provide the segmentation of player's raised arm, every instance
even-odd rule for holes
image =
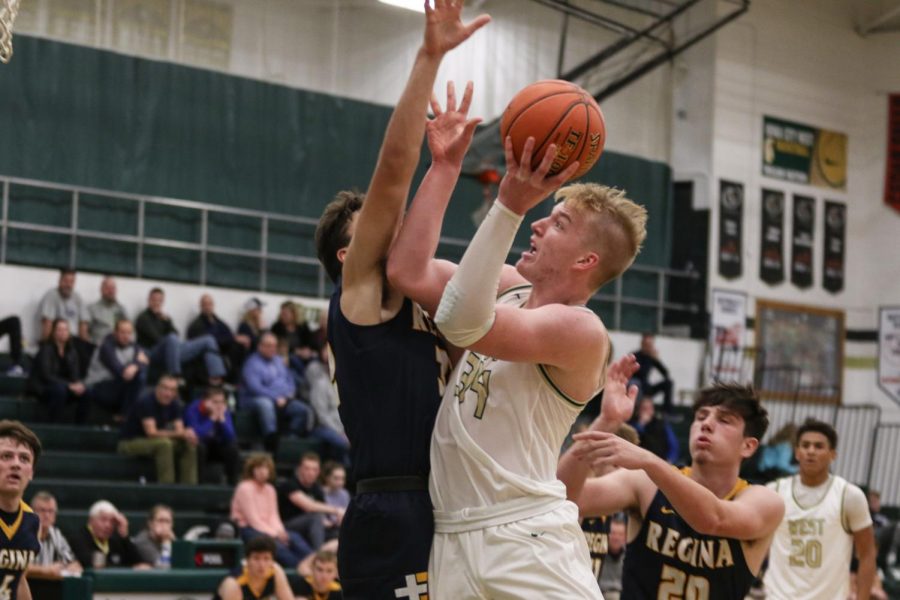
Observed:
[[[407,84],[389,122],[376,167],[357,221],[343,267],[343,286],[342,307],[349,318],[360,324],[379,322],[383,293],[385,260],[400,221],[414,171],[418,162],[425,125],[427,105],[441,60],[446,53],[461,43],[489,21],[489,16],[481,15],[466,26],[459,18],[463,3],[457,0],[435,0],[433,8],[426,0],[426,26],[423,44],[419,50]]]

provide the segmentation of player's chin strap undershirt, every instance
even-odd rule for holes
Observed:
[[[462,348],[470,346],[486,335],[494,323],[496,298],[503,266],[523,217],[509,210],[497,199],[493,204],[465,253],[455,273],[445,288],[435,316],[435,323],[450,343]]]

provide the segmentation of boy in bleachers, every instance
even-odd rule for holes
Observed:
[[[265,536],[259,536],[248,541],[245,546],[245,564],[241,571],[225,578],[219,586],[213,600],[244,600],[248,598],[261,598],[276,600],[293,600],[294,596],[284,571],[274,560],[276,545],[272,538]]]
[[[321,551],[316,553],[313,560],[312,575],[303,578],[293,590],[298,599],[313,600],[340,600],[344,598],[340,583],[336,581],[338,576],[337,557],[332,551]]]
[[[205,471],[210,460],[223,462],[228,485],[236,485],[240,477],[241,459],[232,417],[222,388],[211,386],[204,390],[202,397],[191,403],[185,411],[184,416],[185,426],[194,430],[198,440],[198,467],[201,477]]]
[[[152,565],[156,568],[166,569],[171,567],[171,549],[172,543],[176,538],[174,531],[174,512],[170,507],[162,504],[157,504],[150,509],[146,528],[132,539],[142,562]]]

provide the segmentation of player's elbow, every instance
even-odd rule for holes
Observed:
[[[397,256],[402,253],[392,252],[387,262],[386,271],[386,276],[391,287],[399,291],[405,296],[409,295],[411,284],[415,279],[412,266],[409,261],[407,256]]]

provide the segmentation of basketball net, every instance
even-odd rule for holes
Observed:
[[[11,60],[13,53],[12,39],[13,33],[13,24],[17,15],[19,6],[20,0],[0,0],[0,61],[7,63]]]

